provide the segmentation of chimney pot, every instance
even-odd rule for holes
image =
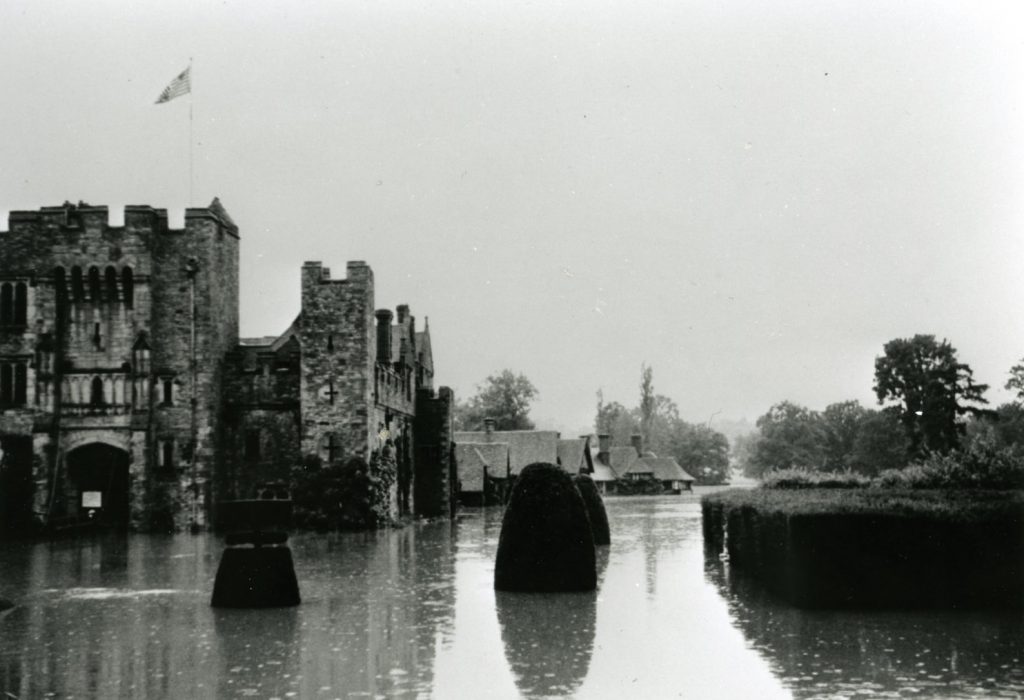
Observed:
[[[392,354],[391,341],[391,322],[393,315],[391,311],[387,309],[380,309],[375,312],[377,323],[377,362],[390,363]]]
[[[495,425],[495,419],[491,418],[486,418],[484,421],[486,436],[490,437],[494,431]]]
[[[643,448],[642,438],[642,434],[632,434],[631,437],[631,443],[634,448],[639,456],[643,455],[642,446]]]

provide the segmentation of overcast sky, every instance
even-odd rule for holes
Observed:
[[[784,398],[817,408],[848,398],[872,405],[873,360],[889,339],[925,332],[949,339],[1000,404],[1008,368],[1024,354],[1024,17],[1013,2],[847,2],[432,1],[83,3],[3,0],[0,11],[0,215],[71,200],[109,205],[118,224],[124,204],[164,206],[179,225],[189,198],[189,105],[194,109],[194,201],[200,207],[218,195],[241,229],[241,315],[243,336],[283,332],[298,310],[302,261],[321,260],[341,276],[349,259],[364,259],[374,268],[378,308],[407,302],[420,322],[429,315],[439,382],[465,398],[489,374],[507,367],[527,375],[541,392],[532,415],[543,425],[574,431],[592,423],[597,389],[608,399],[636,405],[641,363],[653,365],[656,390],[671,397],[690,420],[756,417]],[[193,59],[193,94],[159,106],[153,100]]]

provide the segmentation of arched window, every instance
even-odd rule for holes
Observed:
[[[96,376],[91,380],[91,386],[90,403],[95,406],[101,406],[105,404],[103,383],[100,377]]]
[[[125,306],[129,309],[133,307],[134,292],[133,287],[133,273],[131,267],[124,267],[122,270],[122,293]]]
[[[3,283],[0,287],[0,326],[7,326],[12,324],[14,315],[13,308],[13,289],[11,283]]]
[[[84,298],[84,288],[82,271],[79,266],[73,266],[71,271],[72,289],[72,297],[75,302],[81,302]]]
[[[114,267],[108,266],[105,271],[106,300],[109,302],[116,302],[118,298],[118,292],[117,288],[118,284],[117,279],[117,273]]]
[[[101,299],[101,287],[100,274],[98,268],[94,266],[91,266],[88,271],[89,297],[92,302],[99,302]]]
[[[15,285],[14,300],[14,321],[15,325],[24,326],[27,322],[27,286],[24,282],[20,282]]]

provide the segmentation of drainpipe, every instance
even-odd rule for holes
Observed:
[[[191,386],[190,409],[191,480],[192,500],[192,508],[190,529],[193,534],[198,533],[200,529],[198,523],[198,496],[197,435],[198,431],[197,414],[198,399],[197,394],[197,359],[196,336],[196,274],[198,270],[198,260],[194,257],[190,257],[186,263],[185,270],[190,282],[190,380]]]

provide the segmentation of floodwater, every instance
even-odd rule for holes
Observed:
[[[0,594],[18,605],[0,616],[0,698],[502,698],[535,697],[620,698],[721,698],[1024,697],[1024,615],[1004,611],[938,613],[797,611],[771,599],[754,586],[735,580],[717,555],[705,561],[696,497],[607,498],[613,541],[599,556],[599,589],[597,593],[552,595],[496,594],[492,588],[493,564],[501,518],[501,509],[464,510],[456,523],[423,523],[388,532],[294,537],[291,542],[304,603],[296,608],[255,611],[211,609],[208,602],[223,541],[213,536],[113,536],[40,544],[8,544],[0,548]]]

